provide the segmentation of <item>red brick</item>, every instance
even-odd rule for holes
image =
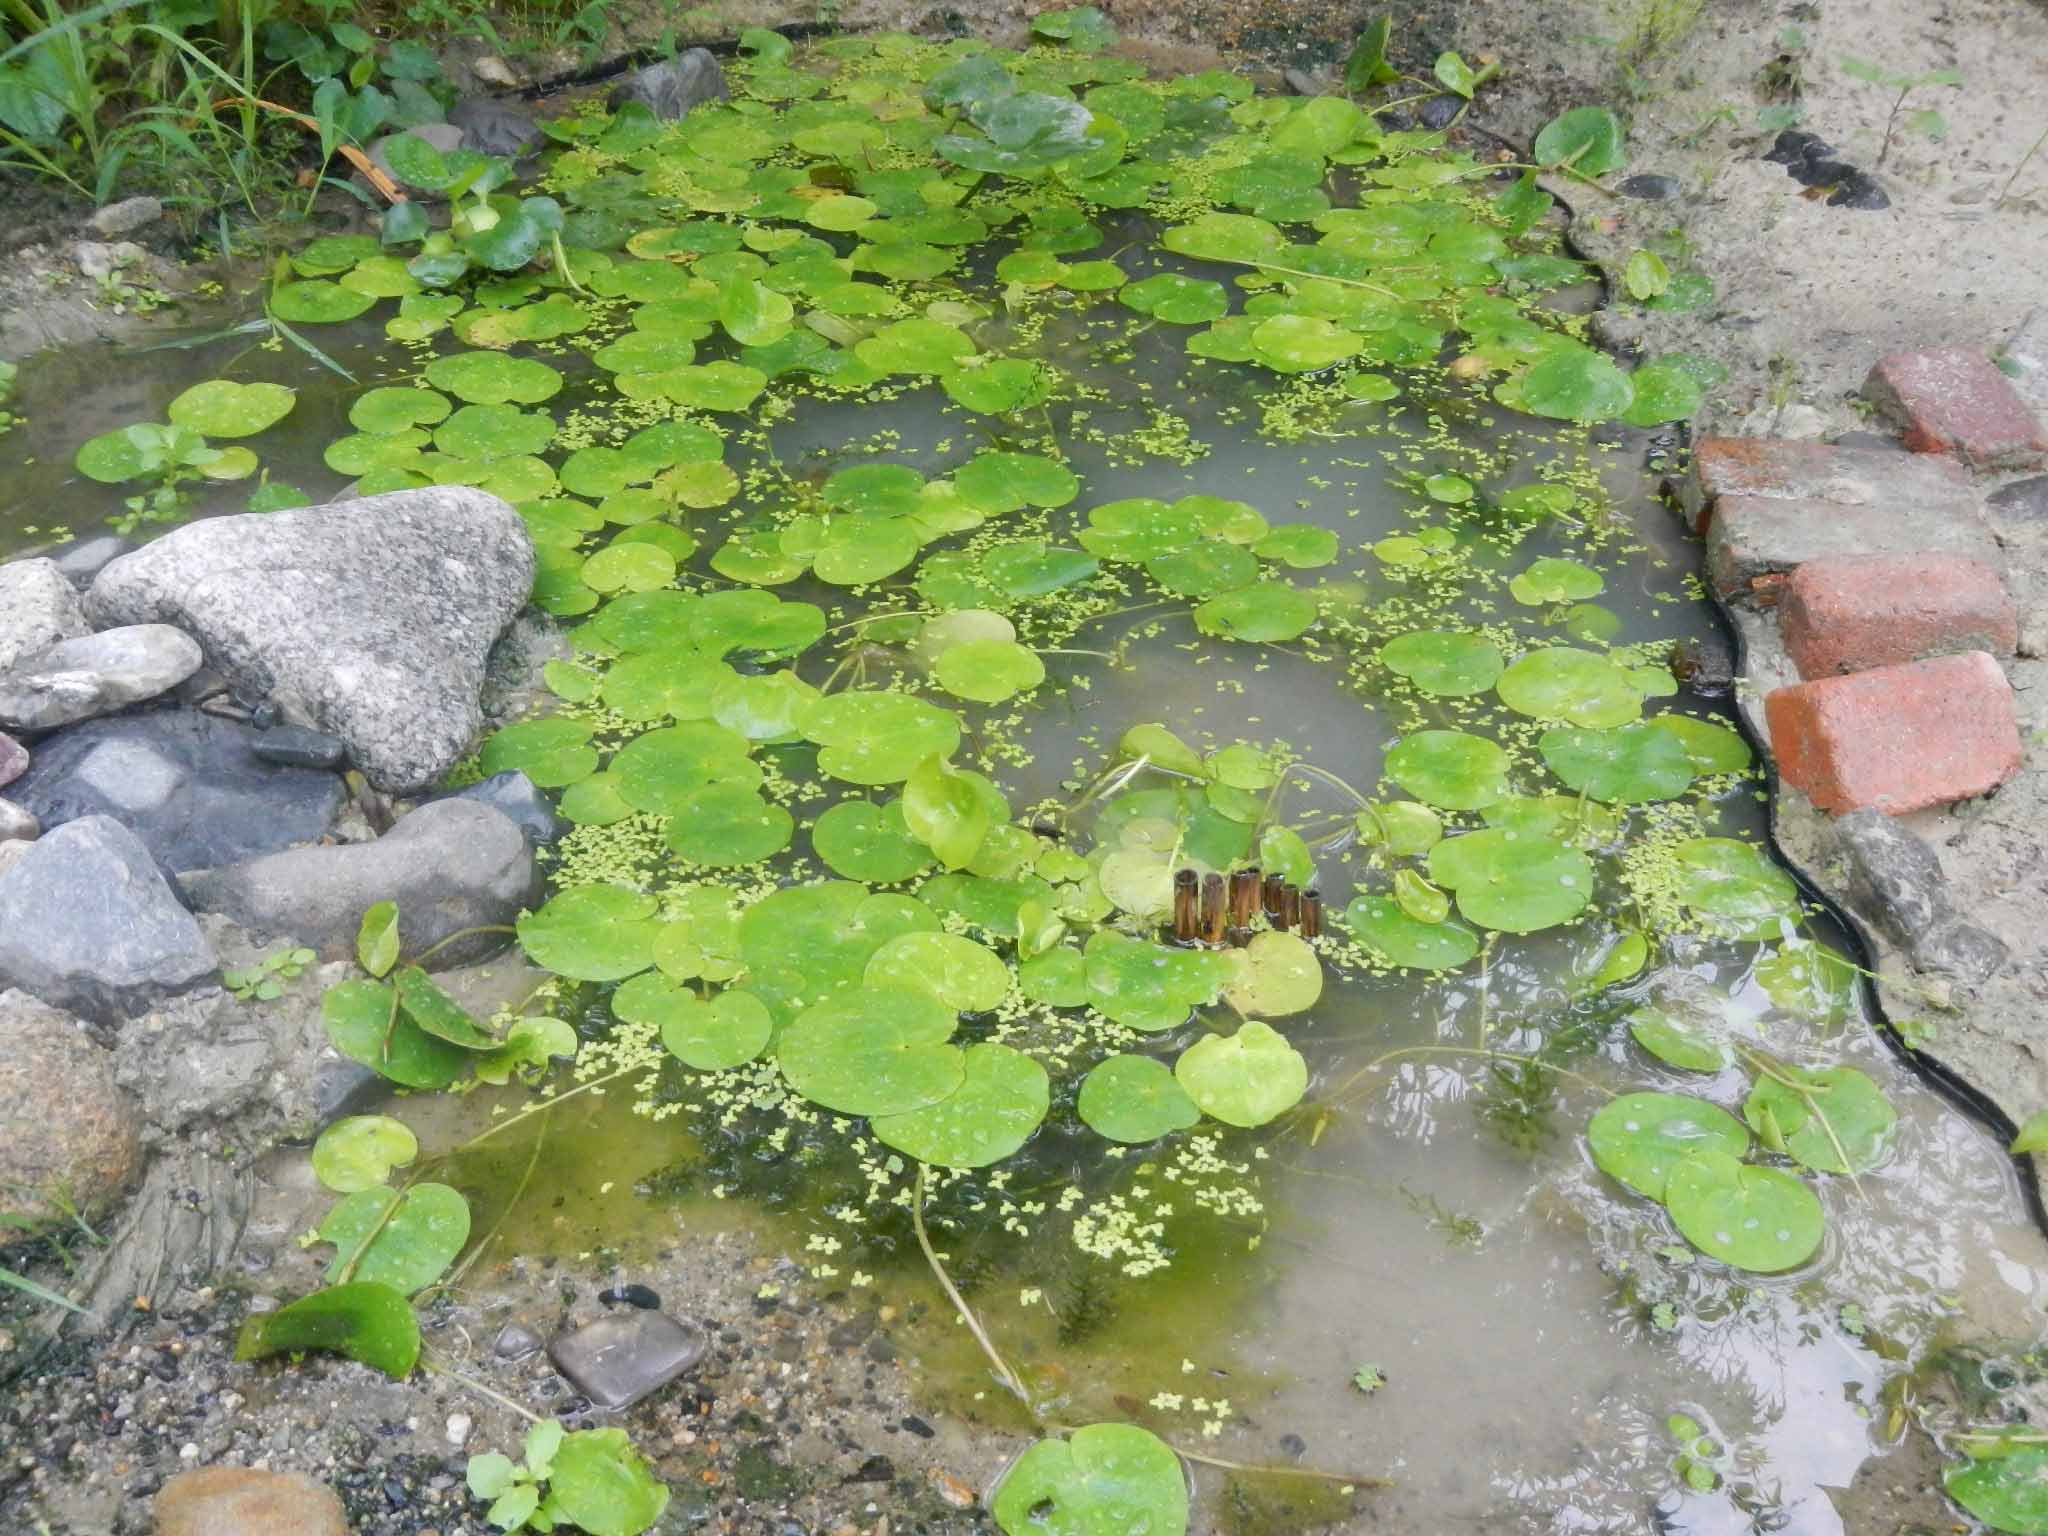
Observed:
[[[1984,562],[1954,554],[1929,553],[1914,555],[1846,555],[1810,560],[1788,576],[1778,599],[1782,639],[1802,678],[1812,679],[1978,649],[2006,657],[2017,647],[2017,617],[1995,570]]]
[[[1704,532],[1716,500],[1721,496],[1812,501],[1851,506],[1904,502],[1934,513],[1975,508],[1975,494],[1969,477],[1959,466],[1942,458],[1920,458],[1895,450],[1843,447],[1816,441],[1707,437],[1695,443],[1690,474],[1674,486],[1696,532]]]
[[[1869,807],[1897,816],[1986,793],[2018,771],[2022,753],[2012,692],[1996,660],[1985,652],[1972,652],[1805,682],[1775,690],[1765,699],[1766,719],[1780,776],[1825,810],[1838,814]]]
[[[2038,468],[2048,463],[2048,434],[2007,377],[1982,352],[1959,348],[1890,355],[1873,367],[1862,391],[1880,413],[1901,429],[1906,446],[1917,453],[1952,455],[1979,470]]]

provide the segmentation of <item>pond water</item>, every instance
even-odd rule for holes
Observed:
[[[1658,802],[1627,806],[1597,853],[1603,897],[1582,922],[1488,935],[1478,960],[1440,972],[1390,967],[1330,948],[1314,1007],[1274,1022],[1308,1062],[1303,1104],[1260,1128],[1112,1149],[1075,1118],[1072,1075],[1055,1082],[1052,1115],[1021,1154],[936,1190],[930,1215],[954,1277],[1051,1424],[1131,1419],[1204,1454],[1394,1479],[1352,1500],[1310,1480],[1200,1476],[1199,1529],[1280,1530],[1323,1520],[1388,1532],[1614,1532],[1662,1529],[1844,1531],[1829,1495],[1897,1444],[1913,1376],[1960,1333],[2016,1331],[2043,1303],[2043,1248],[2002,1147],[1903,1066],[1876,1033],[1849,978],[1805,946],[1846,944],[1818,914],[1738,940],[1700,931],[1653,873],[1628,878],[1629,851],[1685,836],[1763,840],[1762,784],[1724,773]],[[1535,726],[1480,695],[1419,696],[1373,662],[1379,644],[1409,628],[1481,630],[1507,644],[1613,646],[1645,665],[1675,644],[1716,645],[1718,620],[1691,585],[1698,552],[1658,500],[1641,429],[1584,430],[1510,411],[1438,369],[1400,370],[1401,398],[1370,404],[1240,363],[1188,361],[1184,328],[1144,322],[1110,300],[1014,294],[970,277],[980,349],[1057,363],[1069,387],[1048,409],[999,418],[965,413],[928,381],[849,398],[809,394],[726,443],[745,516],[845,468],[884,459],[937,479],[991,446],[1059,454],[1084,487],[1072,504],[1005,517],[1002,532],[1072,541],[1088,509],[1129,497],[1219,496],[1337,536],[1337,558],[1292,578],[1316,594],[1325,622],[1302,642],[1245,645],[1206,634],[1129,563],[1068,609],[1035,616],[1047,683],[969,716],[971,746],[1014,808],[1065,803],[1067,843],[1083,853],[1159,803],[1120,801],[1175,782],[1151,773],[1102,789],[1124,731],[1157,721],[1205,751],[1243,740],[1286,749],[1341,782],[1290,774],[1265,814],[1318,844],[1314,875],[1336,940],[1352,890],[1384,892],[1392,859],[1357,834],[1358,795],[1385,800],[1384,755],[1419,729],[1488,731],[1510,745],[1518,786],[1536,783]],[[468,1195],[496,1256],[614,1251],[625,1265],[683,1232],[740,1227],[805,1258],[818,1288],[935,1302],[918,1337],[921,1387],[938,1406],[1008,1431],[1029,1423],[935,1292],[900,1202],[850,1215],[876,1149],[815,1116],[784,1121],[773,1104],[654,1120],[623,1086],[549,1112],[545,1158],[531,1159],[536,1116],[438,1171]],[[1630,1016],[1654,1003],[1774,1061],[1865,1072],[1898,1112],[1888,1149],[1855,1178],[1806,1175],[1826,1214],[1819,1250],[1785,1273],[1745,1273],[1689,1246],[1664,1210],[1595,1167],[1586,1124],[1616,1092],[1695,1094],[1738,1115],[1762,1070],[1750,1056],[1703,1074],[1667,1067],[1631,1038]],[[25,366],[17,399],[27,423],[0,442],[0,554],[38,545],[53,522],[86,532],[120,500],[67,468],[82,440],[131,420],[156,419],[188,384],[215,377],[286,382],[301,392],[291,418],[259,439],[272,478],[324,498],[346,484],[321,458],[364,387],[413,380],[420,352],[384,340],[382,311],[317,333],[352,385],[293,348],[229,338],[186,349],[92,353]],[[1085,1211],[1173,1209],[1157,1239],[1172,1265],[1141,1277],[1085,1252],[1049,1213],[1071,1189]],[[529,1097],[520,1090],[395,1105],[431,1149],[454,1147]],[[1512,600],[1505,579],[1550,556],[1599,571],[1598,615]],[[1133,279],[1164,269],[1229,282],[1233,269],[1165,256],[1153,221],[1105,218],[1105,245]],[[809,651],[796,670],[815,686],[911,676],[895,645]],[[774,590],[844,623],[870,609],[914,606],[905,574],[864,597],[802,577]],[[577,409],[606,410],[602,377],[572,346],[518,347],[563,369]],[[1163,1057],[1235,1020],[1220,1004],[1181,1027],[1120,1045]],[[594,1040],[610,1028],[606,986],[565,987],[559,1010]],[[1500,514],[1511,488],[1564,485],[1571,510],[1539,521]],[[721,587],[706,561],[731,510],[694,513],[689,581]],[[1730,724],[1721,701],[1666,689],[1643,708]],[[1456,530],[1450,561],[1382,542],[1433,527]],[[653,1095],[674,1106],[706,1096],[671,1070]],[[1648,963],[1603,967],[1632,932],[1648,941]],[[802,744],[766,747],[797,778],[809,761]],[[1007,1199],[1027,1210],[1023,1238],[993,1219]],[[233,510],[245,489],[206,493],[197,510]],[[805,820],[829,800],[798,795]]]

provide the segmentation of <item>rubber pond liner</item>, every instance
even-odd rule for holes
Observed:
[[[1283,1525],[1347,1518],[1389,1473],[1416,1521],[1637,1520],[1660,1497],[1719,1519],[1811,1521],[1892,1439],[1890,1413],[1963,1299],[1994,1293],[2022,1199],[2007,1159],[1873,1040],[1840,929],[1768,855],[1755,759],[1721,703],[1682,688],[1672,649],[1717,636],[1635,449],[1698,406],[1708,370],[1681,356],[1622,371],[1556,298],[1591,275],[1563,250],[1536,175],[1377,121],[1342,98],[1264,99],[1227,72],[1150,80],[1069,13],[1020,54],[904,38],[743,39],[732,100],[671,124],[590,104],[555,119],[538,179],[429,147],[394,170],[453,201],[453,225],[315,241],[266,292],[266,309],[349,364],[350,389],[293,349],[240,356],[232,389],[181,378],[155,434],[118,426],[71,445],[89,474],[179,492],[263,471],[260,505],[457,481],[515,502],[542,558],[536,602],[569,628],[548,711],[492,734],[466,773],[526,772],[574,825],[517,942],[550,979],[522,1010],[472,1018],[397,944],[395,912],[366,914],[359,968],[325,1003],[335,1045],[419,1095],[330,1133],[332,1283],[244,1341],[252,1356],[328,1342],[404,1375],[418,1353],[411,1308],[488,1254],[654,1253],[677,1228],[751,1227],[803,1256],[808,1286],[941,1300],[906,1327],[933,1399],[981,1429],[1034,1439],[989,1501],[999,1526],[1182,1530],[1194,1488]],[[1321,900],[1320,935],[1255,911],[1223,945],[1168,943],[1176,878],[1251,871]],[[1622,157],[1604,121],[1577,120],[1566,155]]]

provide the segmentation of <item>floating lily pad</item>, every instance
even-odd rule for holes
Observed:
[[[1307,1061],[1278,1032],[1258,1020],[1247,1020],[1230,1037],[1208,1035],[1186,1048],[1175,1065],[1175,1077],[1202,1112],[1229,1125],[1250,1128],[1266,1124],[1298,1103],[1308,1087]]]
[[[292,410],[296,397],[293,390],[273,383],[238,383],[226,380],[213,380],[191,386],[172,400],[166,410],[168,421],[211,438],[234,438],[253,435],[276,423]]]
[[[1323,991],[1322,965],[1311,945],[1295,934],[1270,930],[1255,935],[1242,950],[1243,966],[1224,994],[1227,1001],[1242,1014],[1278,1017],[1303,1012],[1314,1006]]]
[[[1494,741],[1465,732],[1430,730],[1414,733],[1404,738],[1386,754],[1385,772],[1396,784],[1425,804],[1453,810],[1477,810],[1508,796],[1508,756]]]
[[[666,839],[668,846],[682,857],[697,864],[718,867],[758,863],[789,845],[795,826],[789,810],[765,800],[751,788],[735,783],[711,784],[686,796],[674,811]]]
[[[1728,1151],[1701,1149],[1673,1166],[1664,1193],[1665,1204],[1682,1235],[1706,1254],[1741,1269],[1762,1273],[1780,1272],[1805,1262],[1819,1247],[1826,1223],[1822,1207],[1812,1190],[1794,1176],[1777,1169],[1744,1164]]]
[[[1525,934],[1569,921],[1588,906],[1594,889],[1594,868],[1581,852],[1547,838],[1520,833],[1511,829],[1493,828],[1442,841],[1429,854],[1429,870],[1434,881],[1455,891],[1460,914],[1480,927]]]
[[[607,883],[564,889],[536,911],[517,920],[519,944],[534,963],[561,976],[590,981],[618,981],[653,965],[653,945],[660,928],[654,897]]]
[[[1083,1080],[1075,1108],[1082,1122],[1109,1140],[1131,1144],[1146,1143],[1199,1122],[1202,1113],[1168,1067],[1156,1058],[1128,1054],[1109,1057],[1095,1066]]]
[[[820,746],[819,767],[832,776],[861,785],[901,782],[926,757],[948,758],[959,743],[959,722],[953,714],[908,695],[865,691],[850,691],[821,698],[805,708],[798,721],[805,738]]]
[[[1689,1156],[1706,1149],[1734,1159],[1750,1147],[1749,1132],[1732,1115],[1701,1099],[1661,1093],[1630,1093],[1611,1100],[1594,1115],[1587,1129],[1588,1142],[1595,1165],[1628,1187],[1655,1200],[1665,1200],[1667,1182],[1675,1167]]]
[[[1045,1069],[1029,1056],[1002,1044],[980,1042],[964,1051],[964,1076],[959,1088],[940,1102],[902,1113],[876,1116],[871,1125],[878,1140],[920,1162],[955,1168],[978,1168],[998,1162],[1020,1150],[1044,1120],[1050,1105],[1050,1083]]]
[[[1413,682],[1420,691],[1435,696],[1468,696],[1492,689],[1506,666],[1498,647],[1480,636],[1454,631],[1415,631],[1395,638],[1380,648],[1379,657],[1391,670]]]
[[[1662,1009],[1647,1006],[1636,1010],[1629,1017],[1630,1030],[1637,1043],[1658,1059],[1681,1070],[1700,1072],[1719,1072],[1732,1064],[1734,1057],[1729,1044],[1718,1034],[1701,1023],[1676,1016]]]
[[[379,302],[376,297],[323,279],[285,283],[272,292],[269,302],[270,311],[280,319],[293,324],[319,324],[340,323],[360,316]]]
[[[950,647],[939,656],[933,675],[942,688],[959,697],[986,704],[998,703],[1037,687],[1046,676],[1044,664],[1033,651],[1013,641],[993,640],[970,641]]]
[[[1789,875],[1774,865],[1763,851],[1753,845],[1726,838],[1696,838],[1682,843],[1673,851],[1678,867],[1678,898],[1711,928],[1735,938],[1764,939],[1778,938],[1783,924],[1798,917],[1798,888]]]
[[[1552,647],[1530,651],[1504,670],[1496,686],[1500,699],[1516,712],[1542,720],[1553,720],[1598,730],[1630,723],[1640,716],[1642,692],[1624,671],[1598,654],[1566,647]]]
[[[418,1154],[417,1138],[402,1122],[384,1115],[361,1115],[342,1118],[321,1132],[310,1158],[315,1175],[326,1188],[343,1194],[372,1189],[384,1183],[393,1169],[411,1163]]]
[[[868,987],[914,991],[931,996],[955,1012],[978,1013],[995,1010],[1009,993],[1011,973],[1000,957],[985,946],[951,933],[913,932],[899,935],[881,946],[869,960],[863,978]]]
[[[402,1192],[386,1188],[371,1188],[349,1195],[331,1210],[318,1228],[319,1241],[334,1244],[338,1250],[325,1275],[330,1285],[346,1279],[386,1286],[408,1296],[437,1280],[467,1245],[471,1217],[466,1199],[454,1189],[439,1183],[416,1183]]]
[[[1519,603],[1534,606],[1575,602],[1595,596],[1604,590],[1605,582],[1599,572],[1577,561],[1554,558],[1540,558],[1510,582],[1511,593]]]
[[[1098,931],[1085,947],[1088,1002],[1113,1021],[1146,1032],[1161,1032],[1185,1023],[1195,1007],[1213,1002],[1234,975],[1234,964],[1221,953],[1176,949],[1106,930]]]
[[[1005,1474],[990,1502],[993,1515],[1007,1536],[1186,1536],[1188,1513],[1187,1485],[1179,1459],[1157,1436],[1132,1424],[1095,1424],[1075,1430],[1067,1440],[1047,1439],[1030,1446]]]
[[[1257,643],[1280,643],[1297,639],[1314,624],[1319,614],[1315,602],[1306,594],[1284,583],[1268,581],[1226,592],[1202,602],[1194,611],[1196,625],[1205,633],[1239,641]]]
[[[1640,723],[1609,730],[1555,728],[1545,732],[1537,744],[1546,764],[1571,788],[1606,804],[1634,804],[1673,799],[1691,785],[1695,773],[1689,755],[1677,734]]]
[[[1766,1148],[1790,1156],[1814,1171],[1841,1174],[1861,1173],[1881,1165],[1889,1155],[1898,1121],[1895,1109],[1871,1077],[1854,1068],[1840,1066],[1808,1070],[1786,1065],[1760,1077],[1743,1105],[1744,1118]]]
[[[828,1109],[845,1114],[871,1116],[899,1115],[941,1102],[957,1091],[965,1080],[965,1052],[949,1043],[957,1025],[955,1013],[923,992],[862,987],[805,1010],[784,1032],[776,1050],[782,1074],[796,1092]]]

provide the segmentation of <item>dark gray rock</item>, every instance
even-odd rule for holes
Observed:
[[[516,158],[538,145],[542,138],[541,130],[532,115],[511,104],[488,97],[471,97],[457,102],[447,113],[447,123],[462,129],[464,146],[487,155]]]
[[[601,1408],[622,1409],[636,1403],[680,1376],[700,1360],[708,1345],[703,1329],[657,1311],[625,1310],[556,1338],[548,1347],[549,1359],[576,1389]]]
[[[1440,94],[1429,98],[1421,103],[1418,113],[1421,122],[1426,129],[1437,130],[1447,128],[1456,118],[1466,103],[1464,99],[1452,94]]]
[[[317,1062],[313,1076],[313,1095],[318,1127],[321,1131],[343,1118],[368,1112],[390,1092],[391,1084],[374,1070],[347,1058],[331,1056]]]
[[[7,672],[21,660],[41,653],[57,643],[87,634],[91,630],[74,589],[54,560],[28,559],[0,565],[0,672]]]
[[[631,102],[646,106],[658,119],[678,119],[703,102],[728,99],[729,93],[719,62],[707,49],[690,48],[673,59],[649,64],[626,75],[610,94],[607,105],[614,111]]]
[[[258,759],[253,747],[259,733],[240,723],[193,710],[165,710],[79,724],[39,742],[28,772],[9,791],[49,828],[89,816],[108,815],[132,829],[166,869],[175,872],[230,864],[319,838],[329,831],[347,799],[345,785],[335,773],[274,765]]]
[[[273,725],[262,730],[252,739],[251,747],[256,757],[265,762],[305,768],[339,769],[347,755],[345,744],[337,737],[304,727],[285,725]]]
[[[91,1042],[75,1019],[19,990],[0,991],[0,1227],[10,1242],[70,1221],[70,1211],[94,1216],[127,1190],[143,1163],[133,1108],[113,1081],[112,1054]]]
[[[195,871],[179,877],[183,893],[196,911],[220,913],[251,932],[295,941],[316,950],[324,960],[342,960],[352,955],[363,912],[380,900],[396,901],[400,911],[400,937],[405,953],[416,955],[463,929],[508,924],[538,895],[538,872],[521,828],[499,812],[474,800],[450,799],[423,805],[374,842],[298,848],[222,868]],[[479,933],[434,955],[436,969],[466,963],[503,948],[503,936]]]
[[[1838,818],[1833,825],[1847,866],[1850,902],[1901,949],[1918,971],[1941,971],[1973,985],[1981,985],[2004,966],[2009,956],[2006,944],[1956,911],[1937,855],[1925,842],[1879,810],[1867,809]]]
[[[537,846],[551,844],[567,834],[570,824],[558,816],[545,795],[521,772],[513,769],[435,798],[472,800],[491,806],[519,826],[530,844]]]
[[[227,516],[186,525],[103,569],[87,595],[87,610],[102,624],[159,620],[176,623],[200,640],[209,662],[242,693],[279,700],[289,715],[341,737],[352,761],[379,789],[412,794],[432,786],[467,750],[482,721],[478,700],[490,648],[530,595],[535,565],[532,541],[519,514],[500,498],[466,487],[434,487],[266,514]]]
[[[1660,201],[1675,199],[1682,194],[1683,186],[1677,177],[1657,173],[1644,173],[1625,178],[1615,189],[1624,196],[1641,200]]]
[[[32,841],[41,835],[41,826],[38,818],[22,806],[11,800],[0,798],[0,841]]]
[[[99,1024],[115,1024],[209,981],[219,970],[217,955],[192,916],[179,902],[142,841],[111,817],[95,816],[71,822],[41,837],[0,879],[0,981]]]
[[[2015,482],[1999,489],[1987,497],[1987,503],[1999,515],[2009,518],[2048,520],[2048,474]],[[0,783],[5,783],[4,768],[0,768]]]
[[[70,543],[49,556],[59,570],[76,588],[83,590],[106,564],[137,547],[132,541],[115,535],[100,535]]]
[[[18,742],[4,733],[0,733],[0,786],[8,785],[27,771],[30,761],[29,754]]]
[[[0,674],[0,726],[37,733],[112,712],[163,694],[199,670],[203,659],[199,644],[181,630],[167,624],[143,623],[110,629],[58,643],[33,657],[20,658],[12,670]]]

